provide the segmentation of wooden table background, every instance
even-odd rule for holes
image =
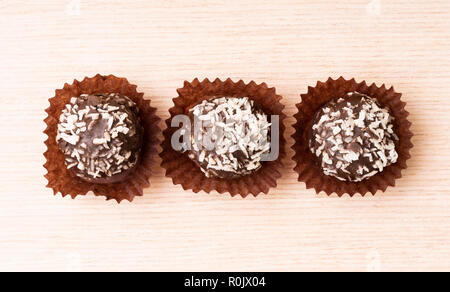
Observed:
[[[117,271],[300,271],[304,270],[359,271],[450,270],[450,96],[450,2],[418,0],[286,1],[114,1],[32,1],[2,0],[0,4],[0,105],[0,270]],[[53,196],[44,179],[44,120],[49,97],[64,84],[97,73],[127,77],[158,109],[158,115],[165,120],[177,89],[187,80],[207,77],[262,82],[275,87],[285,105],[288,147],[292,146],[293,118],[300,95],[317,81],[340,76],[395,86],[408,104],[415,144],[409,166],[395,188],[374,197],[342,197],[317,195],[297,181],[290,148],[278,189],[256,198],[231,198],[227,195],[194,193],[173,185],[159,166],[155,166],[150,188],[145,190],[145,196],[119,205],[95,196],[80,197],[75,200]]]

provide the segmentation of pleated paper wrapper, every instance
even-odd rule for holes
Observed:
[[[245,197],[251,194],[255,196],[262,193],[267,194],[271,188],[275,188],[278,180],[281,176],[280,170],[283,166],[281,161],[285,154],[285,140],[283,136],[284,128],[283,121],[285,117],[282,111],[284,107],[280,102],[282,97],[276,94],[275,88],[269,88],[265,83],[257,84],[252,81],[247,84],[242,81],[234,82],[230,79],[223,81],[217,79],[212,82],[207,79],[201,82],[197,79],[190,82],[185,81],[184,87],[177,90],[179,96],[173,99],[174,106],[169,110],[171,117],[166,120],[167,129],[163,131],[164,139],[162,146],[163,150],[160,155],[162,159],[161,165],[166,171],[166,176],[172,179],[175,185],[180,184],[184,190],[191,190],[196,193],[202,191],[208,193],[215,191],[222,193],[228,193],[232,196],[238,195]],[[280,127],[279,156],[277,160],[262,162],[262,167],[254,173],[233,179],[213,178],[207,178],[200,169],[186,154],[174,150],[171,145],[171,137],[178,128],[171,128],[171,119],[178,114],[187,114],[188,109],[202,102],[217,97],[247,97],[260,105],[266,115],[279,115]]]
[[[410,130],[411,123],[407,119],[409,114],[405,109],[406,103],[401,101],[401,94],[394,91],[393,87],[387,89],[384,84],[380,87],[374,84],[368,86],[365,81],[357,83],[354,79],[348,80],[341,77],[336,80],[330,78],[325,82],[317,82],[316,87],[308,87],[308,92],[301,95],[301,102],[296,105],[298,111],[295,115],[296,123],[294,124],[295,132],[293,136],[295,143],[292,148],[295,152],[294,159],[296,165],[294,169],[298,174],[298,181],[305,183],[307,188],[313,188],[317,193],[324,192],[329,195],[335,193],[339,196],[346,194],[352,196],[359,193],[363,196],[368,193],[374,195],[378,191],[384,192],[390,186],[395,186],[395,180],[402,176],[401,171],[407,168],[406,162],[410,157],[410,150],[413,146],[411,139],[413,135]],[[308,134],[313,122],[314,115],[321,107],[332,99],[342,97],[347,93],[356,91],[376,99],[384,107],[389,108],[391,113],[394,117],[394,130],[400,139],[395,148],[398,154],[397,162],[386,167],[380,172],[360,182],[345,182],[324,174],[315,157],[309,149]]]
[[[143,98],[144,94],[136,91],[137,86],[129,83],[126,78],[119,78],[112,75],[107,76],[97,75],[95,77],[87,78],[80,82],[76,80],[71,85],[65,84],[63,89],[56,90],[55,96],[49,99],[50,105],[46,110],[48,116],[45,120],[47,127],[44,132],[49,137],[45,142],[47,150],[44,154],[46,161],[44,166],[48,172],[45,176],[48,181],[47,187],[52,188],[55,195],[61,193],[63,197],[69,195],[73,198],[79,195],[86,195],[90,190],[97,196],[105,196],[108,200],[113,199],[120,203],[123,200],[133,201],[134,197],[143,195],[143,189],[150,186],[149,182],[152,172],[153,159],[157,151],[159,129],[158,124],[160,119],[155,115],[156,109],[150,106],[150,101]],[[116,183],[102,184],[87,182],[75,176],[66,166],[64,162],[64,156],[56,141],[57,127],[62,110],[70,101],[71,97],[77,97],[83,94],[102,94],[104,93],[119,93],[130,98],[137,105],[144,132],[143,143],[139,159],[137,164],[122,181]]]

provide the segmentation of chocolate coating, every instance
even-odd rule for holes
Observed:
[[[65,164],[75,175],[87,181],[97,183],[112,183],[120,181],[134,168],[138,161],[143,139],[143,128],[140,121],[136,104],[127,97],[116,93],[108,94],[84,95],[73,97],[63,110],[59,122],[56,140],[65,158]]]
[[[335,177],[339,180],[357,182],[368,178],[383,170],[387,166],[396,162],[398,157],[395,147],[398,137],[394,132],[393,117],[387,108],[382,108],[375,99],[357,92],[351,92],[341,98],[335,99],[327,103],[316,113],[309,135],[309,149],[317,158],[325,174]]]
[[[266,115],[258,105],[246,97],[239,98],[231,97],[222,97],[206,100],[189,110],[192,125],[191,136],[192,148],[187,155],[196,163],[207,177],[214,177],[231,179],[250,174],[256,171],[262,166],[261,155],[268,153],[270,149],[270,125]],[[202,122],[198,129],[195,128],[196,122]]]

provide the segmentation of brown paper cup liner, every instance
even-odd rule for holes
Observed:
[[[285,140],[283,136],[284,130],[283,120],[285,116],[282,112],[284,107],[280,102],[282,97],[276,94],[275,88],[270,88],[264,83],[258,85],[252,81],[247,85],[241,80],[235,83],[230,79],[223,81],[216,79],[213,83],[207,79],[201,82],[197,78],[191,82],[185,81],[184,87],[177,90],[179,96],[173,99],[174,105],[169,111],[172,116],[166,120],[167,129],[163,132],[164,138],[162,146],[163,150],[160,155],[162,159],[161,166],[166,169],[166,176],[172,178],[174,184],[181,184],[184,190],[191,190],[196,193],[202,190],[208,193],[214,190],[220,193],[224,193],[228,192],[231,196],[240,195],[245,198],[249,193],[255,196],[261,193],[267,194],[270,188],[276,187],[276,180],[282,176],[279,170],[282,166],[281,160],[285,155]],[[200,169],[186,154],[173,150],[171,146],[171,139],[172,135],[178,128],[171,128],[171,119],[178,114],[185,114],[189,108],[199,103],[204,100],[222,96],[233,97],[248,97],[260,104],[267,115],[279,115],[280,119],[280,150],[278,159],[274,161],[267,161],[263,163],[261,168],[253,174],[233,179],[209,178],[204,175]]]
[[[49,138],[44,142],[47,146],[47,150],[44,154],[47,161],[44,165],[48,172],[45,176],[48,181],[47,187],[52,188],[55,195],[59,192],[63,196],[70,195],[73,199],[78,195],[86,195],[90,190],[97,196],[105,196],[108,200],[114,199],[119,203],[124,199],[132,201],[135,196],[143,196],[143,188],[150,186],[149,179],[152,173],[151,168],[153,161],[153,156],[157,151],[157,146],[159,143],[157,136],[159,132],[158,123],[160,119],[155,115],[156,109],[150,106],[150,101],[143,99],[143,94],[136,91],[137,86],[131,84],[124,78],[119,78],[112,75],[107,76],[97,75],[92,78],[86,78],[80,82],[75,79],[72,85],[65,84],[63,89],[59,89],[55,91],[55,96],[49,99],[50,105],[46,110],[48,117],[44,120],[48,127],[44,132]],[[101,93],[119,93],[128,97],[137,104],[144,132],[143,144],[139,161],[136,167],[121,182],[106,184],[99,184],[87,182],[77,177],[69,170],[65,166],[63,153],[60,150],[56,142],[57,126],[62,110],[72,97],[78,96],[82,94],[99,94]]]
[[[317,194],[322,191],[329,195],[336,193],[339,197],[347,193],[351,196],[358,193],[363,196],[368,192],[374,195],[379,189],[383,192],[390,186],[395,186],[395,180],[401,177],[401,170],[407,168],[406,162],[410,157],[410,150],[413,146],[410,139],[413,135],[410,131],[410,127],[411,123],[407,120],[408,113],[405,109],[406,103],[400,100],[401,94],[394,91],[393,87],[386,89],[384,83],[380,88],[374,84],[367,86],[365,81],[358,83],[353,79],[348,80],[341,77],[336,80],[330,78],[324,83],[318,81],[316,87],[308,87],[308,92],[301,95],[302,101],[296,105],[298,112],[295,116],[296,120],[294,127],[296,131],[292,136],[295,140],[293,147],[295,154],[293,158],[296,163],[295,170],[299,175],[298,180],[305,183],[307,188],[314,188]],[[337,97],[341,97],[346,93],[354,91],[362,93],[377,99],[380,104],[390,109],[392,114],[395,118],[394,125],[394,131],[399,137],[399,141],[395,148],[399,156],[397,162],[387,167],[381,172],[367,179],[360,182],[343,182],[331,176],[325,175],[308,147],[308,132],[312,124],[313,118],[317,110],[330,100]]]

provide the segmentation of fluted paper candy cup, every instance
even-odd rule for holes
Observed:
[[[48,181],[47,187],[53,189],[54,194],[61,193],[63,197],[69,195],[73,198],[79,195],[86,195],[90,190],[97,196],[105,196],[108,200],[113,199],[120,203],[123,199],[132,201],[134,197],[143,195],[143,188],[148,187],[152,171],[153,158],[157,151],[159,129],[158,124],[160,119],[155,115],[156,109],[150,106],[150,101],[143,98],[144,94],[136,91],[137,86],[131,84],[124,78],[119,78],[112,75],[107,76],[97,75],[95,77],[87,78],[80,82],[76,80],[71,85],[65,84],[63,89],[56,90],[55,96],[49,99],[50,105],[46,110],[48,116],[45,120],[47,127],[44,132],[49,137],[45,142],[47,150],[44,154],[46,161],[44,166],[48,172],[45,176]],[[105,93],[118,93],[128,97],[134,102],[139,109],[139,115],[144,132],[142,147],[137,165],[119,182],[103,184],[88,182],[79,178],[66,168],[64,156],[56,141],[57,129],[59,118],[65,105],[69,103],[72,97],[77,97],[83,94],[103,94]]]
[[[407,119],[409,114],[405,109],[406,103],[401,101],[401,94],[394,91],[393,87],[387,89],[384,84],[380,87],[374,84],[368,86],[365,81],[358,83],[354,79],[346,80],[342,77],[336,80],[330,78],[325,82],[317,82],[316,87],[308,87],[308,92],[301,95],[302,101],[296,105],[298,112],[295,116],[297,122],[294,124],[295,132],[292,137],[296,140],[292,148],[296,152],[293,158],[296,163],[295,170],[298,174],[298,181],[305,183],[307,188],[314,188],[317,194],[322,191],[329,195],[335,193],[339,196],[346,194],[352,196],[358,193],[363,196],[368,193],[374,195],[378,191],[384,192],[390,186],[395,186],[395,180],[402,176],[401,171],[407,168],[406,162],[410,157],[410,150],[413,146],[411,139],[413,135],[410,130],[411,123]],[[394,131],[400,139],[395,148],[398,154],[397,162],[386,167],[380,172],[360,182],[341,181],[331,176],[325,175],[309,148],[308,135],[316,112],[325,104],[331,100],[343,96],[347,93],[355,91],[374,98],[384,107],[389,108],[391,113],[394,117]]]
[[[160,154],[162,161],[161,166],[166,169],[166,176],[172,179],[174,184],[180,184],[184,190],[191,190],[196,193],[202,190],[208,193],[214,190],[220,193],[228,193],[232,196],[239,195],[245,197],[250,194],[256,196],[261,193],[267,194],[271,188],[276,187],[277,181],[281,176],[282,159],[285,155],[285,140],[283,136],[284,130],[283,120],[285,116],[282,112],[284,107],[280,102],[282,97],[276,94],[275,88],[269,88],[265,83],[257,84],[252,81],[247,84],[242,81],[234,82],[230,79],[223,81],[216,79],[213,83],[207,79],[201,82],[197,78],[191,82],[185,81],[184,87],[177,90],[179,96],[173,99],[174,106],[169,110],[171,117],[166,120],[167,129],[163,131],[164,139],[162,146],[163,150]],[[187,113],[189,109],[205,100],[209,100],[218,97],[246,97],[258,103],[266,115],[279,115],[279,155],[277,160],[262,162],[262,167],[254,173],[233,179],[226,179],[214,177],[208,178],[194,162],[184,153],[174,150],[171,145],[171,136],[179,129],[171,127],[172,118],[177,115]]]

